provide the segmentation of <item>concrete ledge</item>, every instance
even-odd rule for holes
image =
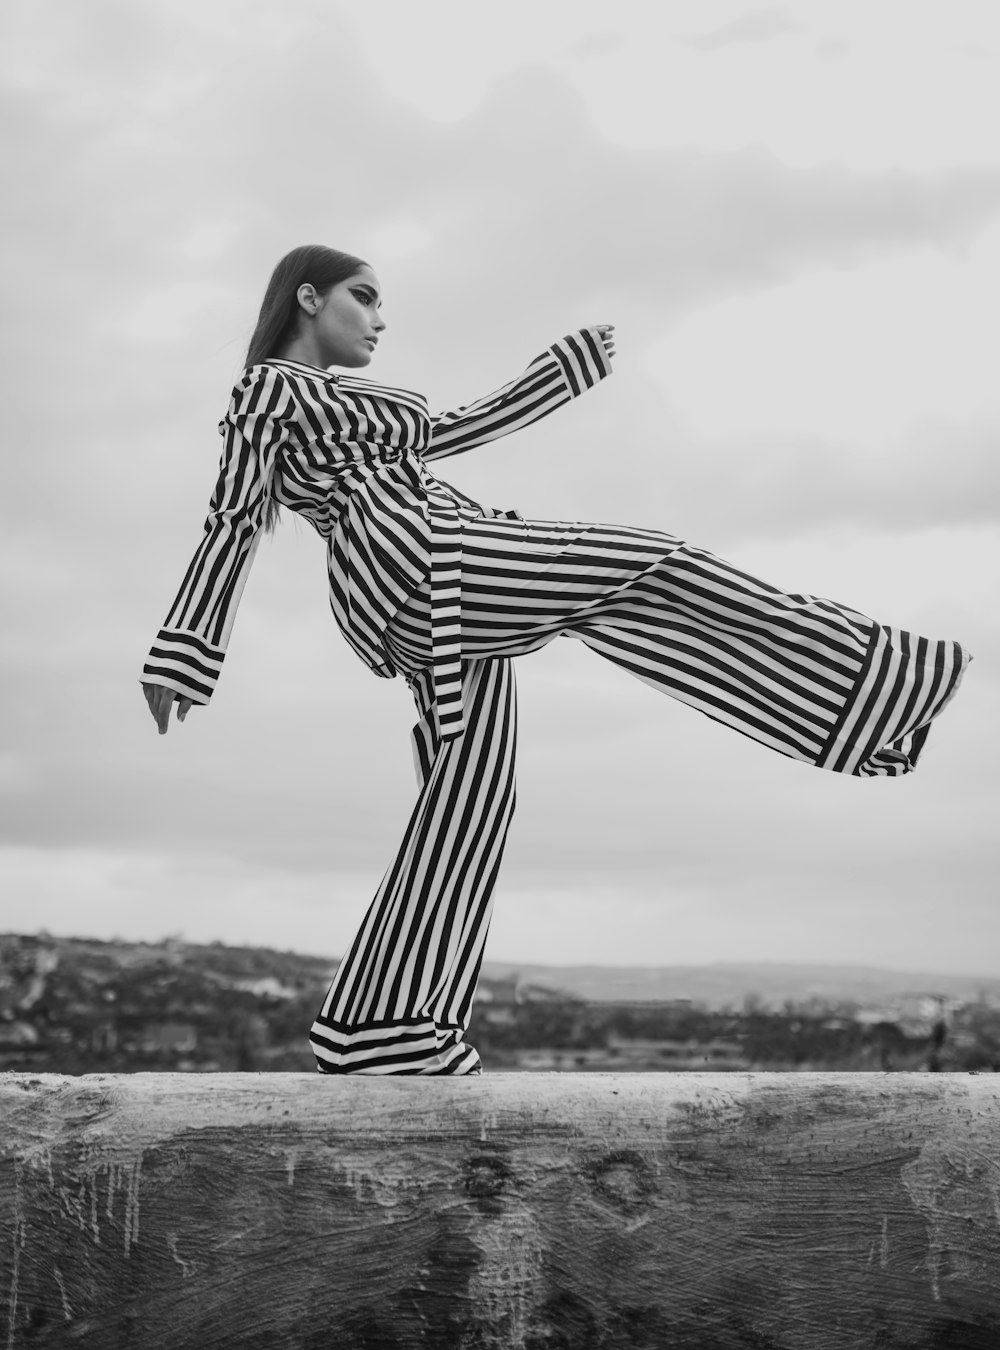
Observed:
[[[995,1350],[1000,1344],[1000,1078],[994,1076],[826,1074],[500,1075],[461,1079],[228,1074],[2,1075],[0,1095],[0,1347],[140,1347],[144,1350],[375,1350],[421,1346],[476,1350],[603,1350],[680,1347],[714,1350]]]

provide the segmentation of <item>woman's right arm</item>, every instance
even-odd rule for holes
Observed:
[[[263,365],[246,370],[234,390],[227,413],[219,428],[225,439],[220,469],[200,543],[195,551],[173,603],[147,657],[141,677],[144,695],[161,734],[166,732],[174,700],[180,721],[193,704],[208,704],[217,682],[236,611],[256,551],[277,455],[294,414],[294,402],[284,374],[276,367]]]
[[[578,330],[555,342],[531,362],[522,374],[499,389],[469,405],[431,417],[431,438],[422,458],[430,460],[452,455],[486,443],[529,425],[593,387],[612,372],[612,358],[615,354],[614,325],[602,324]]]

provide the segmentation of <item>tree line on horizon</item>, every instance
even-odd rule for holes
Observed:
[[[154,1071],[314,1071],[315,1064],[306,1036],[336,962],[263,949],[169,943],[158,945],[0,935],[0,1069],[70,1073]],[[860,1021],[843,1005],[770,1008],[749,998],[740,1009],[714,1010],[686,1001],[593,1003],[513,980],[492,981],[476,1003],[468,1035],[489,1070],[544,1069],[634,1071],[820,1070],[1000,1071],[1000,1009],[983,1003],[951,1008],[933,1021]]]

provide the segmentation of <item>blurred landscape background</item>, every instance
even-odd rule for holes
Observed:
[[[560,967],[490,963],[484,966],[468,1037],[489,1070],[656,1071],[816,1070],[997,1072],[1000,1068],[1000,980],[858,967],[733,964],[667,968]],[[266,948],[191,944],[172,937],[156,944],[41,935],[0,935],[0,1070],[73,1074],[145,1071],[312,1071],[316,1065],[305,1037],[338,961]]]

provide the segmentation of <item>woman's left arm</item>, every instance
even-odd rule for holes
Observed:
[[[202,534],[175,599],[147,657],[141,677],[152,712],[163,732],[169,713],[169,694],[150,694],[154,686],[172,692],[188,703],[209,704],[220,674],[234,618],[258,546],[277,459],[287,438],[296,407],[285,376],[277,367],[262,364],[244,371],[232,394],[228,412],[219,426],[224,441],[219,473]]]
[[[529,425],[581,394],[611,373],[611,358],[614,354],[613,325],[596,325],[578,331],[558,340],[532,361],[522,374],[495,392],[469,405],[431,417],[431,445],[422,453],[425,459],[441,458],[467,450]]]

